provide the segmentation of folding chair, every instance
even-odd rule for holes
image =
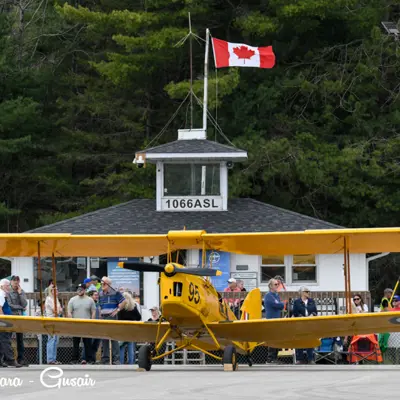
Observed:
[[[314,353],[315,355],[315,362],[322,361],[320,360],[325,360],[331,363],[336,364],[341,356],[338,349],[341,344],[341,337],[330,337],[321,339],[321,345],[315,349]]]
[[[354,336],[349,347],[348,356],[348,360],[350,364],[356,364],[367,362],[371,362],[382,363],[383,360],[377,337],[374,333],[369,335],[362,335]]]

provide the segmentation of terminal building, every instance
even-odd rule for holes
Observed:
[[[99,210],[29,231],[33,233],[110,234],[165,234],[172,230],[204,230],[209,233],[300,231],[311,229],[333,229],[341,227],[334,224],[248,198],[230,198],[228,191],[229,173],[233,165],[247,160],[247,151],[208,140],[204,129],[178,130],[178,140],[135,153],[134,163],[139,167],[154,163],[156,170],[156,191],[154,199],[134,199],[128,202]],[[287,254],[280,257],[267,254],[249,255],[209,251],[205,259],[223,272],[223,276],[212,278],[217,290],[222,291],[227,285],[227,278],[232,277],[242,279],[247,290],[257,287],[266,292],[269,278],[279,275],[284,279],[288,291],[295,291],[305,284],[313,291],[344,291],[343,254]],[[116,263],[124,258],[124,254],[116,254],[112,259],[78,257],[68,258],[57,255],[57,285],[60,292],[74,292],[78,283],[93,275],[100,277],[107,275],[113,279],[113,288],[130,288],[136,292],[144,309],[159,305],[158,273],[141,273],[119,269]],[[12,268],[11,274],[20,275],[22,288],[27,292],[39,292],[39,283],[37,276],[37,259],[25,258],[11,258]],[[368,291],[368,260],[365,254],[350,254],[351,276],[351,290],[363,292]],[[186,250],[179,253],[179,261],[191,267],[201,266],[201,250]],[[51,276],[51,259],[42,259],[43,290]],[[165,259],[156,256],[143,259],[148,262],[163,263]]]

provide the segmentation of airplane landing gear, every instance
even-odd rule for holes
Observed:
[[[139,348],[138,355],[138,367],[141,368],[145,369],[146,371],[150,371],[151,367],[151,350],[150,345],[146,344],[147,345],[143,345]]]
[[[227,371],[236,371],[237,369],[237,358],[236,349],[235,347],[230,345],[231,346],[226,346],[224,349],[223,358],[222,363],[223,361],[224,370]]]
[[[251,366],[252,368],[253,362],[251,355],[248,355],[247,357],[247,361],[250,368]]]

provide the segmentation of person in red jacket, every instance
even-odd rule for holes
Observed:
[[[393,298],[392,303],[393,307],[394,308],[389,311],[400,311],[400,297],[399,295],[395,295]]]

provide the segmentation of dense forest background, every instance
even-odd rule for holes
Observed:
[[[400,50],[399,43],[382,29],[381,21],[399,21],[400,7],[396,0],[166,0],[55,0],[0,0],[0,223],[2,232],[20,232],[135,198],[155,197],[155,168],[137,169],[132,163],[135,151],[177,139],[177,129],[191,127],[190,102],[186,97],[190,86],[190,47],[193,55],[193,125],[200,128],[202,110],[196,98],[202,99],[203,87],[205,31],[208,27],[215,38],[258,46],[273,46],[277,61],[274,69],[236,68],[215,70],[213,54],[210,50],[209,111],[223,132],[233,144],[248,151],[249,162],[234,166],[230,178],[230,197],[249,197],[348,227],[398,226],[400,206]],[[373,262],[370,279],[373,286],[394,285],[400,270],[393,255]],[[219,130],[209,122],[208,139],[228,143]],[[188,33],[188,12],[190,12],[193,36],[183,41]]]

